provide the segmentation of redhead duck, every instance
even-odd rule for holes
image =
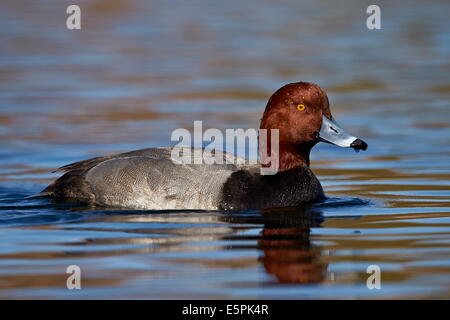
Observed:
[[[192,164],[182,164],[174,162],[170,156],[174,147],[145,149],[109,156],[93,158],[67,165],[59,169],[66,173],[41,192],[38,196],[48,196],[57,201],[70,201],[83,202],[103,206],[149,209],[255,209],[294,206],[323,199],[325,194],[319,181],[310,169],[310,151],[320,141],[334,144],[341,147],[350,147],[356,150],[366,150],[367,144],[363,141],[346,133],[334,120],[330,111],[327,95],[318,85],[306,82],[298,82],[285,85],[270,97],[261,120],[260,129],[279,129],[278,172],[272,175],[260,174],[260,164],[251,166],[236,164],[243,163],[242,159],[226,153],[224,157],[233,159],[233,164]]]

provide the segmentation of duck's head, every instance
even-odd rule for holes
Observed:
[[[269,100],[261,120],[260,129],[267,129],[270,133],[270,129],[279,129],[279,170],[285,170],[299,166],[309,166],[309,154],[312,147],[319,142],[327,142],[342,147],[346,147],[353,148],[357,151],[362,150],[366,150],[368,146],[363,140],[348,134],[337,124],[332,115],[330,110],[328,97],[324,91],[316,84],[305,82],[298,82],[285,85],[274,93]]]

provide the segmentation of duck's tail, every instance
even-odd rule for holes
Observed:
[[[46,197],[50,197],[54,195],[54,193],[50,191],[45,191],[45,190],[37,194],[35,194],[24,198],[26,199],[30,199]]]

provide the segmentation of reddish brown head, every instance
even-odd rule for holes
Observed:
[[[323,141],[335,144],[344,147],[352,147],[356,150],[367,148],[367,144],[361,140],[347,134],[341,129],[333,119],[329,106],[328,98],[325,92],[316,84],[305,82],[298,82],[285,85],[274,93],[269,100],[261,120],[260,129],[267,129],[269,133],[271,129],[279,129],[279,170],[285,170],[300,166],[309,166],[309,156],[311,148],[318,142]]]

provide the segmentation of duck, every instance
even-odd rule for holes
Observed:
[[[248,166],[240,157],[224,152],[223,156],[230,160],[224,163],[180,163],[173,160],[172,153],[177,146],[144,149],[112,155],[97,157],[69,164],[57,169],[64,174],[43,190],[37,196],[48,197],[57,202],[76,202],[105,207],[153,210],[239,210],[293,207],[324,200],[325,196],[321,183],[310,168],[310,152],[317,143],[323,142],[346,148],[352,148],[356,151],[366,150],[368,146],[366,142],[345,132],[337,123],[331,113],[327,95],[323,89],[316,84],[309,82],[297,82],[284,85],[272,94],[268,101],[260,121],[260,129],[278,129],[278,170],[273,174],[262,174],[261,167],[267,165],[260,162]]]

